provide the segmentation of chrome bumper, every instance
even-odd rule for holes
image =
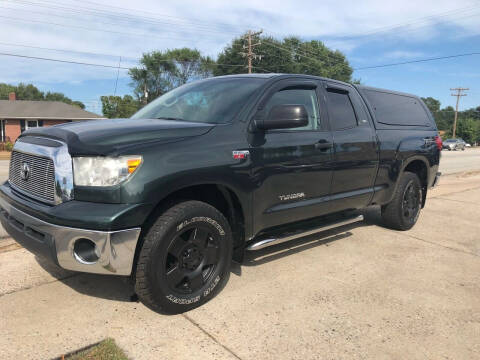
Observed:
[[[66,227],[52,224],[42,221],[19,210],[0,197],[0,219],[6,231],[16,240],[31,252],[41,255],[52,254],[51,260],[55,261],[55,253],[58,264],[65,269],[83,272],[103,274],[126,275],[131,275],[136,246],[141,229],[135,228],[117,231],[99,231]],[[95,244],[95,255],[99,258],[94,261],[83,261],[74,251],[75,242],[80,239],[87,239]]]

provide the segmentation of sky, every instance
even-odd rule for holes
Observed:
[[[111,67],[134,67],[143,53],[181,47],[191,47],[215,58],[233,39],[248,30],[263,30],[264,34],[280,38],[294,34],[304,40],[321,40],[329,47],[343,52],[354,69],[353,79],[361,79],[362,84],[406,92],[425,97],[431,96],[440,100],[443,107],[455,104],[456,98],[452,97],[450,88],[465,87],[470,89],[460,103],[460,110],[480,106],[480,55],[462,56],[439,60],[373,68],[367,67],[432,58],[473,53],[480,53],[480,0],[458,0],[454,2],[441,0],[404,1],[356,0],[293,1],[245,0],[241,1],[207,0],[200,1],[116,0],[91,1],[61,0],[0,0],[0,82],[15,84],[20,82],[32,83],[44,91],[61,92],[72,99],[84,102],[90,111],[101,113],[100,96],[132,94],[128,70]],[[10,55],[17,55],[105,65],[110,67],[90,66],[24,58]]]

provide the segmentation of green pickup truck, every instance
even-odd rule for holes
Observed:
[[[420,99],[413,95],[354,85],[312,76],[265,74],[218,77],[189,83],[165,94],[143,108],[130,119],[112,119],[71,123],[25,131],[15,143],[11,158],[9,178],[0,188],[0,220],[7,232],[26,248],[65,269],[76,271],[132,277],[139,300],[154,310],[166,313],[180,313],[201,305],[216,295],[228,281],[232,259],[241,262],[245,251],[253,251],[310,234],[363,220],[358,210],[371,205],[380,205],[385,224],[393,229],[408,230],[414,225],[425,203],[427,190],[438,182],[438,168],[442,144],[432,115]]]

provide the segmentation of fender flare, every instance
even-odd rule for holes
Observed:
[[[424,156],[420,155],[415,155],[402,159],[397,160],[402,162],[397,178],[395,182],[395,185],[391,193],[389,201],[392,199],[397,189],[400,177],[402,176],[409,164],[415,161],[422,161],[425,166],[426,170],[426,185],[422,194],[422,209],[425,204],[427,191],[428,191],[428,185],[430,180],[429,177],[429,164],[427,160]]]

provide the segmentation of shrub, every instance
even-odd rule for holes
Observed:
[[[4,146],[5,150],[8,151],[12,151],[13,147],[13,143],[9,142],[6,142]]]

